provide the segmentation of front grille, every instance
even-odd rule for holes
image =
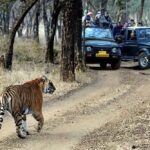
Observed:
[[[107,53],[110,53],[111,52],[111,48],[109,46],[108,48],[104,47],[93,47],[94,52],[98,53],[96,52],[101,51],[107,51]]]

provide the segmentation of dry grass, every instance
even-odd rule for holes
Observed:
[[[44,60],[45,50],[44,46],[38,44],[32,40],[24,39],[16,39],[14,47],[14,54],[12,71],[10,72],[4,71],[0,68],[0,93],[2,92],[3,88],[9,85],[14,84],[20,84],[25,82],[36,78],[46,74],[48,78],[52,80],[57,89],[55,93],[54,92],[54,96],[59,96],[64,94],[71,90],[75,89],[82,85],[83,83],[87,83],[91,82],[91,78],[86,73],[82,73],[80,72],[76,73],[76,82],[72,83],[65,83],[61,81],[60,80],[60,65],[48,65],[44,64]],[[0,54],[5,53],[6,44],[6,40],[2,38],[0,38]]]

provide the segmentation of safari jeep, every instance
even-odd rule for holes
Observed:
[[[110,29],[108,29],[97,27],[89,27],[85,29],[85,49],[84,47],[85,55],[85,59],[86,63],[100,64],[101,68],[105,69],[107,66],[107,64],[110,64],[112,69],[119,69],[121,64],[121,51],[119,46],[115,41],[113,37]]]
[[[120,43],[122,56],[122,60],[125,61],[131,60],[136,61],[138,61],[139,67],[142,69],[146,69],[150,67],[150,27],[128,27],[125,31],[121,42]]]

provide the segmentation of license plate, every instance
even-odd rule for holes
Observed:
[[[109,54],[105,51],[98,51],[100,52],[96,53],[96,57],[109,57]]]

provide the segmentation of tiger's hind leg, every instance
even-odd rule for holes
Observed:
[[[38,121],[38,124],[37,131],[40,132],[43,126],[44,122],[44,120],[42,112],[35,112],[32,114],[36,121]]]
[[[22,120],[22,122],[24,133],[25,131],[28,136],[29,134],[29,133],[27,129],[27,124],[26,119],[27,121],[26,116],[27,115],[23,115]]]
[[[3,121],[4,111],[4,107],[2,105],[0,108],[0,129],[1,129]]]
[[[19,138],[26,138],[27,134],[24,130],[23,123],[22,119],[23,121],[22,116],[22,114],[18,113],[13,113],[14,121],[15,119],[16,128],[16,132]]]

